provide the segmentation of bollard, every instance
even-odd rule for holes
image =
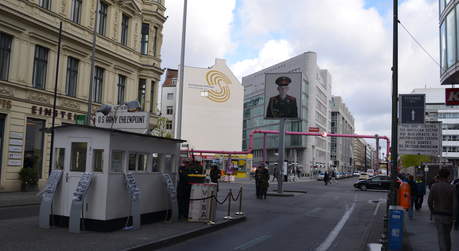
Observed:
[[[228,197],[228,206],[227,215],[223,218],[229,220],[234,219],[231,216],[231,203],[232,197],[231,199],[232,194],[232,190],[230,188],[229,193],[227,197]]]
[[[244,212],[242,212],[242,205],[243,189],[241,184],[240,191],[239,206],[239,210],[234,214],[239,215],[244,215]]]
[[[214,214],[213,213],[213,203],[214,197],[214,193],[212,190],[211,195],[209,209],[209,215],[207,224],[209,225],[213,225],[216,224],[216,223],[213,218]]]

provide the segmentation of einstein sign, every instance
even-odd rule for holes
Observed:
[[[106,115],[102,113],[97,113],[95,122],[96,127],[116,129],[140,133],[144,133],[149,127],[149,112],[130,112],[126,110],[122,109],[115,109]]]

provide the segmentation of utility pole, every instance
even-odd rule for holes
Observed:
[[[187,0],[184,0],[183,15],[182,31],[181,52],[180,66],[179,71],[178,101],[177,106],[176,133],[175,138],[179,139],[181,138],[182,118],[183,97],[184,75],[184,67],[185,51],[186,29],[187,7]]]
[[[96,8],[94,13],[95,17],[95,21],[93,29],[92,53],[91,56],[91,67],[90,78],[89,87],[88,104],[88,108],[86,121],[86,125],[91,125],[92,104],[93,94],[94,70],[95,72],[95,56],[97,31],[98,17],[99,0],[95,0],[96,2]]]
[[[396,205],[396,189],[395,184],[398,173],[397,167],[398,151],[398,87],[398,0],[394,0],[393,13],[393,55],[392,78],[392,110],[391,143],[392,141],[391,150],[391,171],[392,183],[390,195],[390,205]]]

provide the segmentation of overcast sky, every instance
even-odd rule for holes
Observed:
[[[390,137],[391,113],[392,20],[392,0],[290,0],[286,1],[272,0],[188,0],[188,12],[186,58],[185,65],[204,67],[213,65],[215,57],[226,58],[229,66],[238,78],[252,73],[307,51],[315,51],[318,56],[318,63],[320,68],[329,70],[332,76],[332,94],[343,98],[354,117],[356,133],[365,134],[378,134]],[[409,93],[414,88],[439,87],[439,67],[408,35],[399,25],[399,93]],[[399,19],[434,58],[438,62],[439,55],[438,14],[438,0],[399,0]],[[162,52],[163,67],[177,68],[180,60],[180,47],[183,0],[166,0],[167,20],[164,29],[164,40]]]

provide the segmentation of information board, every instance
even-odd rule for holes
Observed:
[[[442,152],[442,132],[441,123],[427,123],[423,124],[403,124],[399,125],[398,146],[398,154],[416,154],[434,156],[441,156]]]

